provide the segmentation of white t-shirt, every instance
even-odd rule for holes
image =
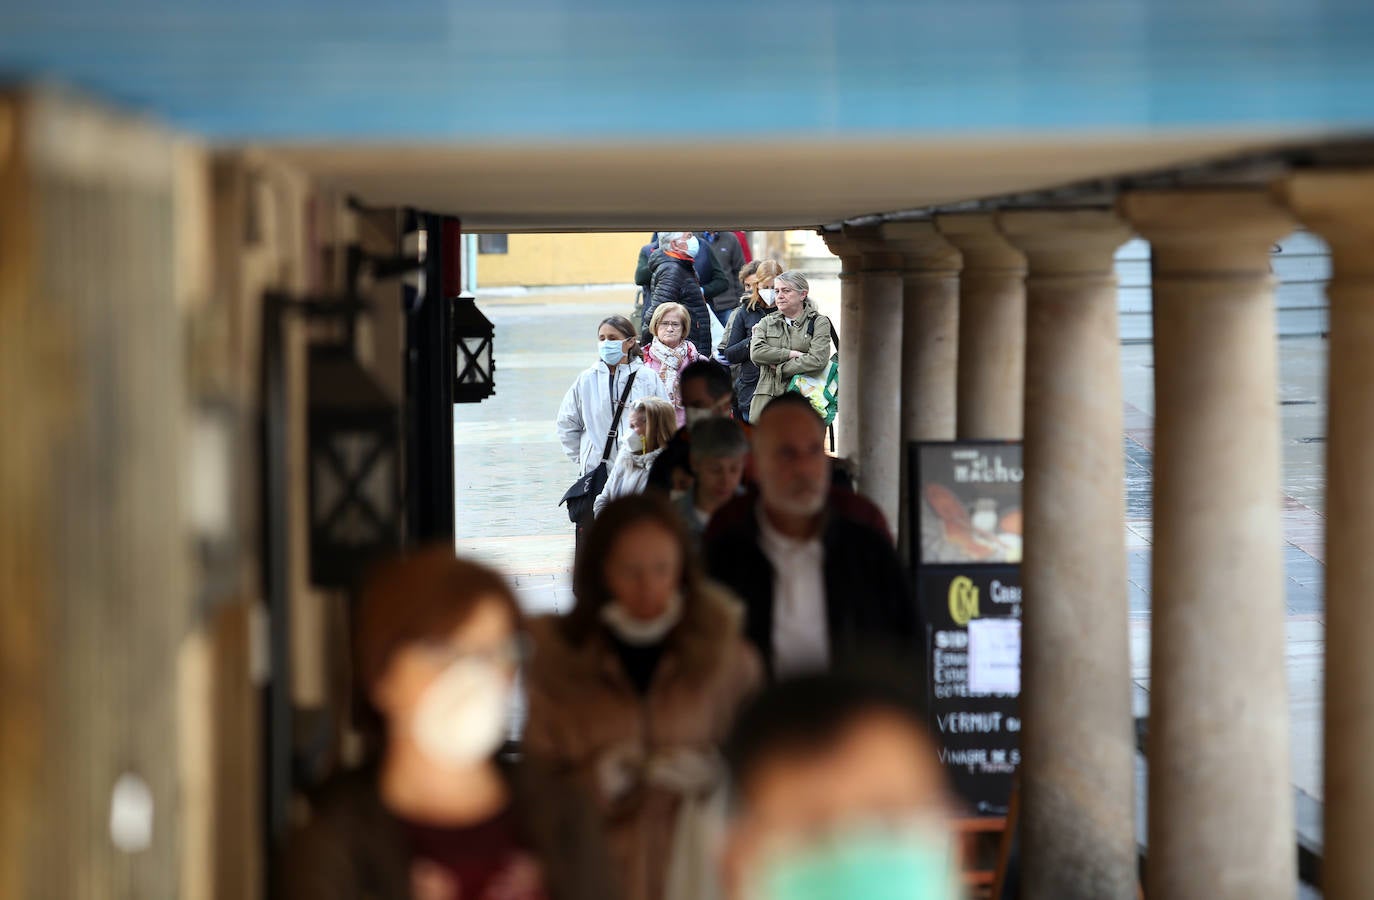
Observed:
[[[824,547],[819,537],[807,540],[797,540],[781,534],[770,523],[760,504],[756,511],[760,528],[760,547],[774,568],[773,598],[774,602],[772,635],[774,673],[778,678],[828,669],[830,658],[824,575]]]

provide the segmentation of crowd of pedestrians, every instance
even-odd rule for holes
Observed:
[[[737,266],[729,305],[703,292],[699,275],[741,261],[733,234],[663,232],[641,257],[650,293],[641,323],[610,315],[598,325],[598,360],[570,386],[557,416],[560,440],[581,475],[604,463],[610,472],[579,529],[570,611],[526,620],[504,578],[443,548],[414,553],[379,570],[364,593],[357,619],[356,676],[365,700],[383,724],[375,763],[323,791],[285,860],[288,897],[437,900],[836,900],[854,897],[955,899],[959,880],[947,822],[952,805],[914,688],[922,673],[921,632],[913,597],[882,513],[835,475],[822,415],[787,379],[829,363],[831,326],[809,300],[807,278],[768,259]],[[701,343],[707,314],[726,325],[717,354]],[[521,687],[526,713],[516,744],[507,744]]]

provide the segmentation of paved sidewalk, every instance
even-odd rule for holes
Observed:
[[[1289,698],[1293,785],[1315,799],[1322,797],[1321,756],[1322,681],[1324,642],[1324,488],[1326,340],[1316,338],[1297,338],[1278,342],[1283,463],[1282,492],[1287,611]],[[1151,480],[1153,456],[1153,349],[1149,344],[1122,347],[1125,424],[1127,543],[1133,677],[1137,686],[1137,714],[1143,714],[1148,706],[1149,672],[1151,518]]]
[[[579,371],[595,362],[595,332],[601,317],[629,313],[634,291],[614,289],[537,294],[478,301],[496,327],[497,395],[482,404],[456,407],[454,418],[458,549],[499,566],[512,576],[530,612],[566,611],[572,602],[569,574],[573,550],[572,528],[557,500],[577,474],[556,440],[554,421],[560,400]],[[1324,340],[1303,338],[1278,343],[1284,459],[1283,484],[1289,673],[1294,785],[1313,797],[1321,797],[1321,666],[1324,637],[1323,597],[1323,489],[1326,345]],[[1149,344],[1122,346],[1125,411],[1126,529],[1133,665],[1138,698],[1147,702],[1149,685],[1150,495],[1153,437],[1153,354]],[[838,315],[838,282],[832,278],[817,278],[812,289],[824,313]]]

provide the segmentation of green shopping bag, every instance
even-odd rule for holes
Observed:
[[[788,385],[787,390],[800,393],[807,398],[827,425],[833,424],[838,412],[839,366],[838,337],[832,327],[832,341],[837,349],[823,370],[818,376],[794,375]],[[814,316],[807,324],[808,337],[814,335]]]

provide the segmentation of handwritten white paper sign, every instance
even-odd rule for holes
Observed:
[[[983,696],[998,694],[1018,695],[1020,691],[1021,661],[1021,621],[1013,618],[976,618],[968,622],[968,687],[970,695]]]

